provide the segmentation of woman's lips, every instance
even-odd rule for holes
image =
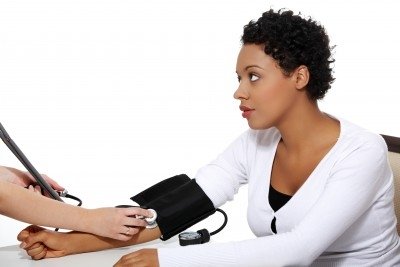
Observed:
[[[242,117],[247,118],[249,118],[251,114],[254,110],[254,109],[249,108],[243,105],[242,105],[239,107],[242,112]]]
[[[247,110],[242,112],[242,117],[248,119],[249,118],[251,114],[254,110]]]

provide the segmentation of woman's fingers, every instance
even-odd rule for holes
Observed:
[[[38,244],[45,243],[47,236],[46,232],[44,231],[40,231],[38,232],[31,232],[30,235],[22,242],[26,244],[25,245],[24,247],[26,250],[31,248],[34,247],[35,244]]]
[[[42,195],[42,190],[40,186],[38,185],[37,184],[34,188],[34,192],[39,194]]]
[[[52,179],[48,176],[44,174],[42,174],[42,176],[52,187],[53,188],[58,191],[63,191],[65,188],[60,185],[54,180]]]
[[[41,243],[36,243],[31,246],[32,247],[26,248],[27,254],[33,258],[36,257],[42,253],[45,248],[45,246]]]
[[[146,227],[148,225],[146,221],[142,219],[134,218],[130,217],[126,217],[122,222],[122,223],[124,226],[141,227]]]
[[[39,259],[45,258],[45,257],[47,253],[47,249],[45,246],[42,251],[40,253],[30,257],[32,257],[32,259],[37,260],[41,260]]]
[[[114,266],[115,267],[129,267],[133,266],[138,267],[159,267],[158,255],[156,249],[141,249],[141,250],[122,256],[119,260]]]
[[[128,208],[124,208],[126,216],[133,216],[137,215],[147,217],[152,217],[153,215],[153,213],[146,209],[145,209],[138,207],[132,207]]]
[[[124,233],[124,234],[128,236],[132,236],[138,233],[139,231],[139,229],[135,227],[127,227],[128,230]]]
[[[116,238],[117,239],[123,241],[127,241],[129,240],[135,235],[139,232],[139,228],[134,227],[124,226],[122,231],[120,232]]]
[[[39,185],[33,186],[34,185],[29,185],[27,189],[32,192],[35,193],[42,195],[41,191],[42,193],[42,191]]]
[[[18,234],[17,239],[19,241],[24,241],[29,235],[29,230],[23,229],[25,230],[23,230]]]
[[[61,191],[65,189],[65,188],[60,185],[54,180],[45,174],[41,174],[41,175],[44,179],[45,180],[51,185],[51,187],[58,191]],[[29,184],[36,181],[34,177],[28,172],[24,172],[24,173],[28,178],[31,182],[27,184]]]
[[[29,238],[30,233],[34,233],[45,230],[45,229],[39,226],[34,225],[30,225],[24,229],[18,234],[17,239],[19,241],[24,241],[28,236]]]
[[[140,231],[138,228],[134,227],[126,227],[124,228],[128,230],[125,230],[116,236],[115,238],[121,241],[127,241],[129,240]]]

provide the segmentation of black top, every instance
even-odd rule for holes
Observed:
[[[274,189],[270,183],[269,195],[268,196],[269,203],[272,208],[275,212],[277,211],[287,203],[292,197],[292,196],[282,193]],[[273,233],[277,234],[276,223],[276,219],[275,216],[271,222],[271,229]]]
[[[292,196],[282,193],[274,189],[270,183],[269,197],[268,195],[269,203],[270,205],[275,212],[285,205],[291,198]]]

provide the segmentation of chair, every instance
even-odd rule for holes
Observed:
[[[393,172],[394,180],[394,188],[395,192],[394,201],[395,211],[397,219],[397,230],[400,235],[400,138],[398,137],[389,136],[385,135],[382,135],[387,144],[389,152],[388,155],[390,164]]]

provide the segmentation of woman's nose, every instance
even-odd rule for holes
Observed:
[[[246,90],[244,88],[242,83],[240,83],[238,87],[234,93],[233,97],[238,100],[242,99],[246,99],[248,98],[248,94]]]

